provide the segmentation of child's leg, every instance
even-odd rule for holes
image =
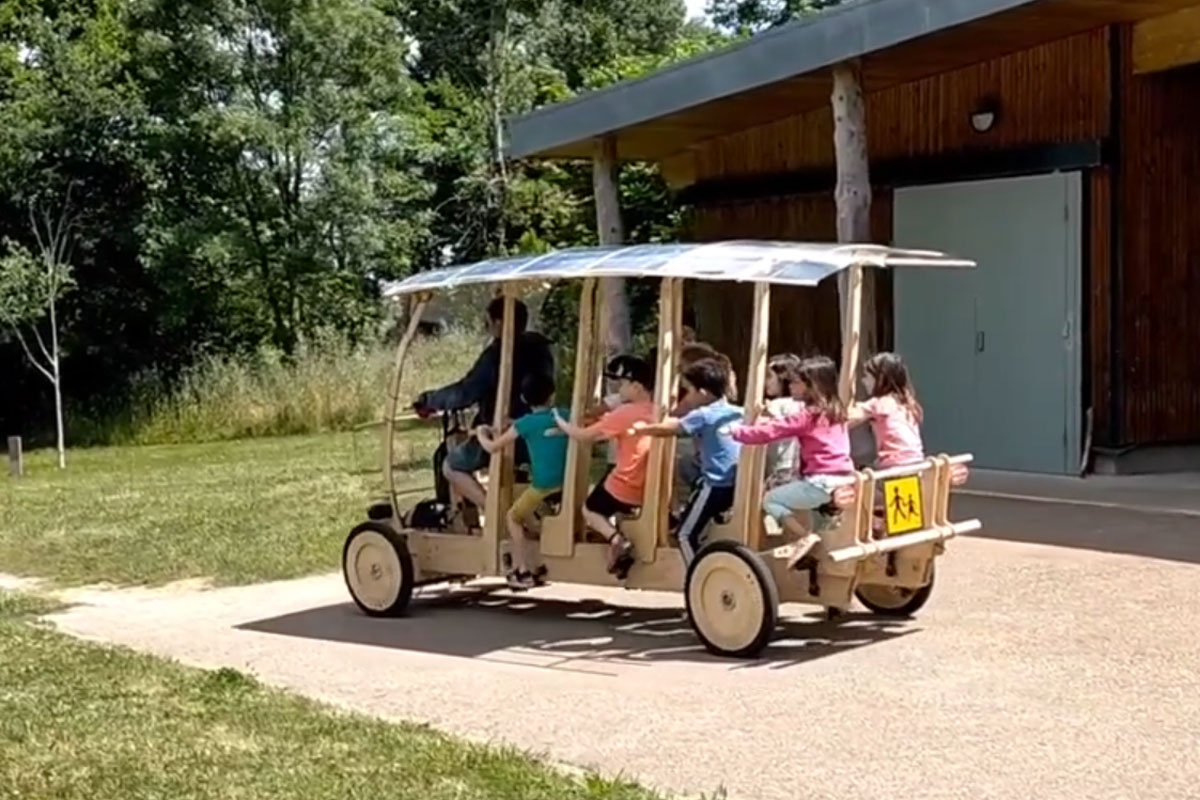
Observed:
[[[811,552],[821,541],[820,535],[808,530],[791,514],[795,511],[815,509],[831,501],[831,494],[820,485],[801,478],[782,485],[772,490],[764,497],[763,508],[771,516],[788,532],[797,537],[789,566],[797,569],[808,563]]]
[[[702,544],[703,534],[709,524],[720,514],[732,507],[733,495],[733,487],[714,487],[702,482],[692,494],[682,515],[682,520],[676,532],[685,565],[691,563]]]
[[[616,515],[633,511],[631,507],[612,496],[602,484],[596,486],[586,500],[583,511],[583,518],[588,527],[604,535],[610,543],[608,563],[608,569],[621,577],[632,562],[632,545],[619,531],[611,521]]]
[[[476,438],[472,438],[450,452],[442,465],[443,474],[460,496],[480,509],[486,505],[486,492],[476,478],[474,473],[487,467],[489,458]]]
[[[589,510],[585,507],[582,513],[585,523],[587,527],[601,534],[607,539],[611,539],[617,532],[615,527],[608,518],[594,511]]]
[[[527,489],[515,500],[506,517],[507,526],[510,538],[510,553],[512,561],[512,583],[523,588],[532,583],[532,577],[528,568],[527,552],[528,540],[524,526],[526,522],[537,510],[548,493],[531,488]]]
[[[523,523],[515,518],[511,510],[507,517],[507,526],[510,539],[510,551],[513,568],[518,573],[528,572],[526,557],[526,539]]]
[[[805,479],[801,479],[788,482],[769,491],[765,496],[763,502],[763,510],[781,524],[784,524],[794,511],[815,509],[831,501],[831,494],[820,485]]]

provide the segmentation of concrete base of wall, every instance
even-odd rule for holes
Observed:
[[[1095,448],[1093,458],[1093,473],[1099,475],[1127,475],[1193,472],[1200,472],[1200,443],[1189,445],[1161,445],[1139,446],[1124,449]]]

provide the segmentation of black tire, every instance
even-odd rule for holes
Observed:
[[[924,586],[914,590],[902,589],[893,589],[897,594],[897,603],[880,603],[878,597],[872,598],[868,595],[864,595],[863,590],[870,592],[871,587],[860,587],[856,589],[855,595],[859,602],[876,615],[897,618],[910,618],[926,604],[931,595],[935,581],[935,571],[931,565],[930,582]]]
[[[685,584],[685,600],[690,624],[707,651],[718,656],[732,658],[752,658],[758,656],[772,639],[778,620],[778,590],[768,567],[756,553],[744,545],[731,540],[717,540],[703,546],[688,568]],[[757,597],[761,602],[761,615],[757,621],[749,620],[746,633],[737,644],[717,641],[704,631],[702,616],[706,613],[704,609],[695,607],[694,589],[699,590],[696,581],[709,572],[714,559],[721,559],[728,565],[730,556],[743,563],[746,569],[745,576],[752,578],[756,586],[745,587],[747,591],[758,593]]]
[[[414,566],[405,538],[387,524],[372,521],[360,524],[350,532],[343,547],[342,562],[343,576],[348,590],[355,603],[364,614],[374,617],[396,617],[404,614],[412,597],[415,580]],[[376,590],[367,597],[367,589]],[[367,563],[360,563],[361,558],[367,559]]]

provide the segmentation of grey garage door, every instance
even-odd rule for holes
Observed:
[[[895,277],[896,348],[909,362],[926,415],[923,432],[928,452],[974,452],[979,467],[1047,473],[1074,472],[1079,462],[1080,416],[1079,366],[1080,174],[1057,173],[1028,177],[905,188],[895,193],[894,237],[897,245],[940,249],[975,259],[979,267],[967,271],[899,270]]]

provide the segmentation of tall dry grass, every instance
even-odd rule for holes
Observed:
[[[340,431],[383,418],[386,389],[393,367],[394,349],[382,345],[352,346],[342,342],[329,341],[303,346],[291,360],[267,350],[250,357],[205,358],[193,367],[169,395],[143,399],[120,428],[105,438],[131,444],[184,443]],[[400,388],[405,401],[423,390],[450,383],[466,373],[485,342],[481,334],[454,330],[440,337],[415,340]]]

